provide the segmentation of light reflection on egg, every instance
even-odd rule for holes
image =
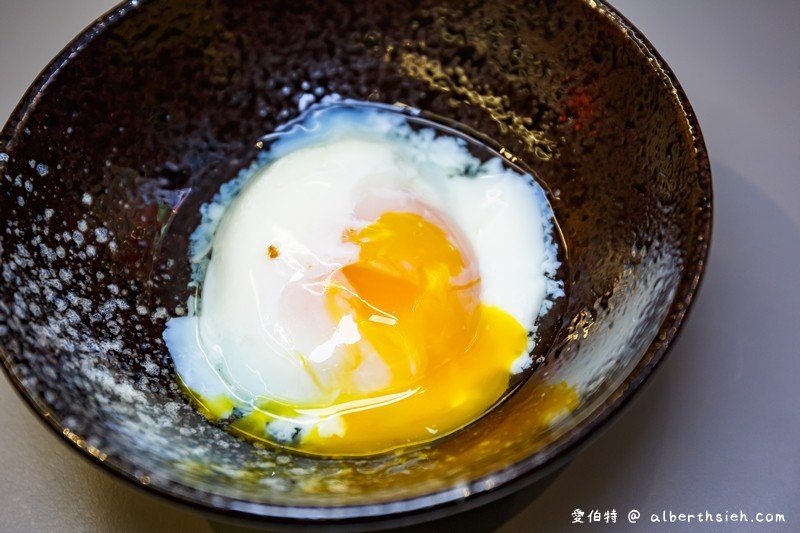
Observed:
[[[183,385],[206,416],[243,435],[320,455],[371,454],[440,437],[471,423],[504,396],[512,376],[530,365],[529,336],[538,318],[563,291],[553,276],[558,265],[550,212],[540,187],[504,166],[498,157],[482,162],[471,154],[464,140],[427,129],[413,130],[402,114],[360,106],[335,106],[314,110],[273,144],[261,165],[222,191],[203,211],[204,221],[193,236],[195,281],[202,289],[196,315],[171,319],[164,336]]]

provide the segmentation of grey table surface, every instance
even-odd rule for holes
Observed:
[[[650,40],[674,70],[694,106],[706,138],[714,173],[715,228],[706,279],[688,322],[665,363],[626,413],[581,452],[557,480],[540,496],[499,530],[503,533],[530,531],[800,531],[800,352],[796,329],[800,327],[800,106],[796,100],[800,94],[800,2],[792,0],[747,1],[743,0],[614,0],[615,4]],[[50,434],[15,394],[5,378],[0,380],[0,531],[97,531],[101,532],[184,531],[227,533],[235,530],[136,492],[86,463]],[[0,0],[0,121],[5,119],[39,72],[68,41],[95,18],[114,5],[115,0]],[[651,514],[706,513],[722,517],[744,512],[751,522],[652,523]],[[617,512],[616,523],[587,523],[593,510]],[[754,523],[758,513],[784,514],[786,523]],[[584,510],[583,525],[571,524],[574,509]],[[636,525],[629,524],[628,513],[635,509],[642,514]]]

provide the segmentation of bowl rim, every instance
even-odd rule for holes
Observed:
[[[251,502],[207,492],[167,479],[163,486],[152,484],[146,476],[136,475],[136,465],[119,458],[106,460],[93,453],[58,420],[49,413],[41,400],[30,395],[16,373],[4,348],[0,344],[0,360],[7,377],[18,394],[43,423],[59,436],[61,441],[93,465],[136,488],[213,517],[260,522],[266,524],[289,526],[301,523],[342,524],[366,521],[398,521],[408,525],[452,514],[454,505],[458,505],[458,512],[477,507],[501,498],[554,472],[569,460],[575,452],[615,419],[661,362],[677,337],[696,296],[703,277],[710,247],[713,222],[711,169],[708,154],[697,118],[682,87],[666,62],[637,28],[606,0],[575,0],[594,10],[641,50],[656,74],[672,92],[678,115],[691,133],[698,184],[704,194],[696,225],[695,246],[689,250],[671,305],[657,333],[640,360],[616,389],[577,425],[543,450],[496,472],[491,473],[469,483],[408,499],[363,505],[319,507],[290,506]],[[0,151],[7,152],[24,127],[41,94],[64,67],[98,36],[137,9],[156,0],[125,0],[99,17],[70,42],[37,76],[0,131]]]

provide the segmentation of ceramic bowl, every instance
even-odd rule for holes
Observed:
[[[254,0],[239,2],[180,0],[132,0],[113,10],[75,39],[33,84],[0,135],[0,360],[19,393],[54,432],[89,461],[147,491],[213,514],[278,527],[302,524],[374,527],[423,521],[480,506],[544,477],[564,462],[637,392],[664,355],[684,320],[703,272],[711,229],[711,177],[705,148],[693,111],[675,77],[646,40],[612,8],[601,1],[512,1],[378,0],[369,2]],[[516,393],[487,416],[452,437],[396,453],[371,458],[319,459],[249,444],[208,423],[183,397],[161,337],[166,319],[184,312],[189,291],[188,236],[199,221],[199,206],[256,158],[256,140],[299,114],[299,103],[332,94],[366,101],[406,104],[478,132],[536,174],[546,186],[568,250],[563,273],[569,292],[558,315],[545,326],[552,341],[540,347],[543,363]],[[542,423],[541,388],[561,383],[575,391],[580,402],[570,414],[553,423]]]

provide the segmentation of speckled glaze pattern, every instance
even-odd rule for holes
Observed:
[[[123,4],[76,39],[33,86],[0,135],[0,357],[18,390],[48,424],[91,460],[152,491],[201,508],[264,521],[338,521],[389,518],[476,502],[547,473],[625,402],[658,363],[680,326],[703,272],[711,228],[711,175],[701,135],[685,95],[661,59],[624,19],[600,1],[507,2],[410,0],[365,2],[254,0],[247,3],[145,0]],[[255,159],[257,139],[298,114],[298,101],[332,94],[369,101],[406,104],[465,125],[535,174],[546,185],[568,249],[567,296],[562,317],[547,326],[556,339],[533,378],[491,414],[450,439],[383,457],[344,460],[309,458],[251,445],[206,422],[181,395],[161,333],[167,318],[187,312],[188,236],[199,221],[199,206]],[[565,381],[581,393],[581,406],[555,426],[542,428],[532,418],[541,384]]]

